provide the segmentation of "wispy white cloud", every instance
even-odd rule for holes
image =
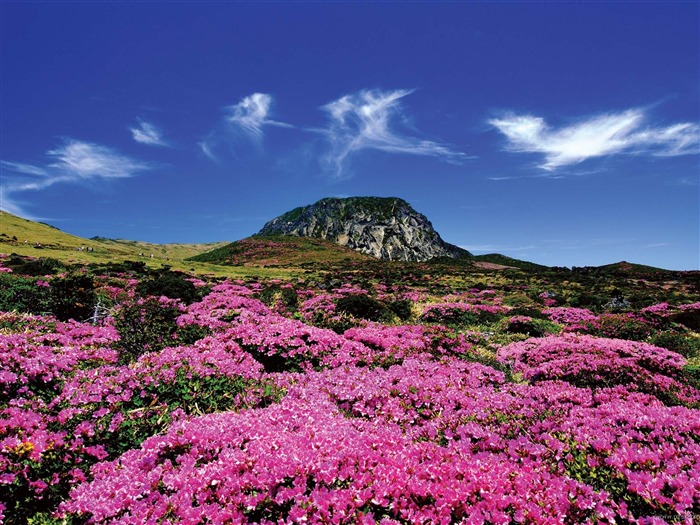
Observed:
[[[154,146],[170,146],[164,139],[162,130],[153,124],[141,119],[138,119],[138,125],[129,129],[134,140],[142,144]]]
[[[61,173],[64,180],[68,179],[73,180],[101,178],[105,179],[130,177],[141,171],[149,169],[149,165],[122,154],[111,148],[91,143],[74,140],[67,140],[63,145],[53,150],[48,151],[47,155],[55,159],[48,167]]]
[[[253,141],[256,145],[260,146],[265,132],[265,128],[269,126],[285,128],[294,128],[295,126],[271,118],[274,100],[271,95],[263,93],[253,93],[252,95],[245,97],[238,103],[224,108],[225,113],[222,120],[198,145],[204,155],[214,162],[220,162],[221,149],[229,148],[229,153],[233,152],[231,146],[237,137],[242,135]]]
[[[213,153],[211,144],[204,140],[205,141],[198,142],[198,145],[203,154],[210,159],[216,162],[218,162],[218,161],[217,157]]]
[[[681,123],[666,127],[645,127],[646,115],[642,109],[631,109],[623,112],[605,114],[583,119],[574,124],[556,129],[549,126],[543,118],[530,115],[509,114],[501,118],[493,118],[488,122],[505,135],[508,140],[508,148],[512,151],[544,154],[546,161],[539,166],[544,169],[552,171],[564,166],[580,163],[586,159],[623,153],[646,154],[657,156],[673,156],[700,153],[700,125],[692,123]]]
[[[345,163],[350,156],[362,150],[376,150],[392,153],[433,156],[452,162],[458,162],[469,158],[464,153],[453,150],[446,145],[436,142],[415,137],[403,135],[396,130],[394,121],[402,118],[401,99],[412,93],[412,90],[398,90],[384,91],[376,90],[363,90],[357,93],[344,96],[323,106],[329,117],[329,126],[323,130],[331,144],[331,149],[326,159],[335,176],[342,177]]]
[[[22,202],[13,196],[19,193],[42,190],[59,183],[82,183],[93,180],[127,178],[152,168],[153,166],[122,154],[111,148],[92,143],[68,139],[60,146],[45,153],[51,161],[40,166],[2,160],[3,175],[0,185],[2,191],[1,208],[12,213],[24,215]]]
[[[228,113],[226,120],[232,125],[257,140],[261,139],[263,135],[263,128],[266,126],[272,126],[290,128],[295,127],[289,124],[271,119],[269,118],[273,101],[272,95],[261,93],[255,93],[244,98],[237,104],[227,108]]]
[[[642,246],[642,248],[649,249],[667,247],[672,245],[671,243],[667,242],[655,242],[657,243],[653,243]]]

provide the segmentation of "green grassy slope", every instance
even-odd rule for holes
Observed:
[[[143,256],[149,258],[152,253],[154,258],[163,259],[182,260],[202,252],[225,245],[225,242],[202,244],[155,244],[137,241],[97,238],[87,239],[66,233],[50,225],[25,219],[0,211],[0,251],[4,253],[14,252],[19,254],[61,258],[61,252],[71,252],[73,258],[80,259],[82,254],[92,254],[93,259],[100,256],[135,257]],[[80,247],[92,249],[90,251],[80,251]]]
[[[474,256],[472,260],[491,263],[499,265],[517,268],[525,270],[541,270],[546,269],[549,267],[534,263],[513,258],[499,254],[494,253],[492,254],[487,254]]]
[[[332,263],[346,261],[365,261],[374,259],[353,250],[322,239],[286,236],[253,236],[215,249],[190,258],[189,261],[208,262],[216,264],[256,266],[268,267],[272,266],[297,267],[315,263]]]

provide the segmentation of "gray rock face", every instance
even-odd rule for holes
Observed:
[[[261,229],[258,235],[283,235],[322,238],[380,259],[407,261],[424,261],[437,257],[461,258],[471,256],[469,252],[443,241],[425,216],[415,211],[407,202],[399,198],[354,197],[345,199],[327,198],[308,206],[297,208],[270,221]]]

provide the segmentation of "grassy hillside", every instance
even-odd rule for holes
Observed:
[[[237,266],[255,266],[268,267],[272,266],[297,267],[315,263],[332,263],[350,261],[365,261],[374,259],[353,250],[322,239],[285,236],[254,236],[215,249],[187,259],[191,261],[204,262]]]
[[[5,212],[0,211],[0,253],[9,254],[15,253],[24,256],[52,258],[65,263],[85,263],[83,264],[118,262],[127,260],[142,261],[151,266],[169,265],[176,269],[191,271],[200,274],[232,275],[243,276],[251,272],[203,263],[185,262],[187,258],[228,244],[224,242],[201,244],[155,244],[137,241],[108,239],[99,237],[88,239],[66,233],[48,224],[27,220]]]
[[[499,254],[494,253],[492,254],[485,254],[472,257],[474,261],[484,262],[507,267],[511,267],[526,270],[543,270],[548,267],[534,263],[513,258]]]
[[[202,244],[155,244],[137,241],[108,239],[100,237],[87,239],[66,233],[48,224],[28,220],[0,211],[0,249],[4,252],[12,252],[24,255],[33,255],[60,258],[59,252],[73,252],[74,257],[81,253],[98,255],[137,257],[141,256],[149,258],[152,253],[154,258],[180,260],[185,259],[199,253],[224,245],[225,242]]]

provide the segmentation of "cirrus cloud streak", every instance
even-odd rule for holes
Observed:
[[[328,127],[322,131],[330,143],[330,151],[325,158],[326,162],[333,170],[336,177],[342,177],[346,161],[353,155],[363,150],[376,150],[390,153],[433,156],[451,162],[458,163],[468,158],[464,153],[453,150],[446,145],[436,142],[402,134],[396,129],[395,122],[403,117],[401,100],[414,91],[405,89],[385,91],[370,89],[342,97],[323,106],[329,120]]]
[[[673,156],[699,153],[700,149],[700,125],[692,123],[680,123],[665,127],[653,127],[645,126],[646,116],[642,109],[630,109],[625,111],[600,115],[583,119],[574,124],[556,129],[549,126],[543,118],[530,115],[518,115],[511,113],[501,118],[493,118],[488,122],[508,138],[508,149],[516,152],[543,153],[546,161],[538,166],[550,172],[565,166],[579,163],[591,158],[625,153],[632,154],[647,154],[655,156]]]
[[[134,140],[142,144],[154,146],[161,146],[165,147],[170,145],[164,140],[162,130],[153,124],[138,118],[138,126],[130,128],[130,131]]]
[[[96,180],[128,178],[155,166],[142,162],[120,153],[109,147],[92,143],[70,139],[66,139],[62,145],[45,153],[51,159],[48,163],[40,166],[2,160],[0,164],[3,170],[3,176],[0,185],[2,192],[1,208],[8,212],[26,216],[21,205],[13,196],[18,193],[43,190],[59,183],[83,183]]]
[[[288,128],[292,128],[295,126],[268,118],[271,112],[271,108],[273,101],[272,95],[261,93],[255,93],[245,97],[238,103],[227,108],[228,113],[226,120],[235,127],[241,130],[254,139],[261,139],[263,135],[263,128],[266,126],[272,126]]]

